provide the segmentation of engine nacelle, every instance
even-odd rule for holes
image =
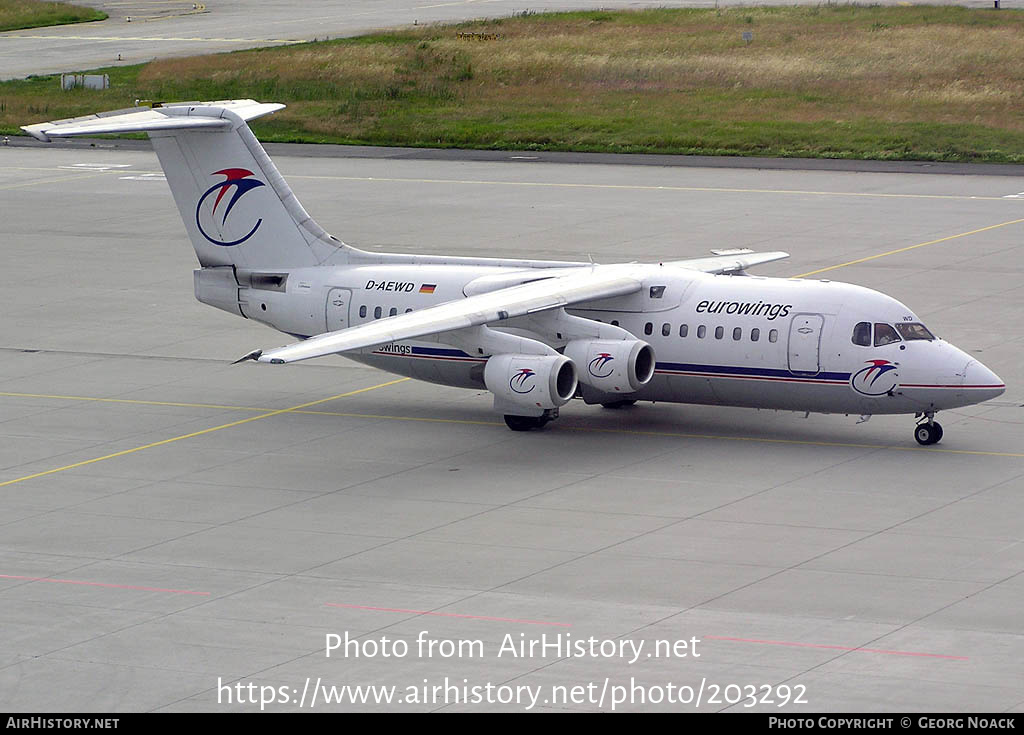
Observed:
[[[654,352],[650,345],[640,340],[608,340],[582,339],[569,341],[563,353],[579,366],[579,381],[604,393],[612,394],[619,393],[626,394],[634,392],[651,380],[655,369],[655,359]]]
[[[498,354],[490,358],[484,368],[484,381],[487,389],[495,395],[495,409],[505,414],[539,416],[546,410],[557,408],[567,403],[575,394],[577,386],[577,370],[573,361],[561,355]]]

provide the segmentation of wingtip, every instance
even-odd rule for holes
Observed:
[[[232,364],[238,364],[249,360],[258,361],[262,354],[262,350],[258,349],[253,351],[234,361]]]
[[[21,126],[20,129],[37,140],[46,143],[52,142],[51,138],[45,133],[46,123],[27,126]]]

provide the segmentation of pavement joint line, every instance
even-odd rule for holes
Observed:
[[[866,262],[928,246],[945,242],[1007,226],[1024,222],[1024,218],[1020,218],[937,239],[877,254],[822,268],[793,276],[793,278],[802,278],[830,271],[848,266]]]
[[[12,580],[34,582],[64,584],[91,587],[143,591],[171,593],[185,595],[210,596],[210,592],[125,584],[65,579],[46,577],[38,577],[19,575],[0,574],[0,580]]]
[[[0,482],[0,487],[6,486],[115,458],[202,435],[287,413],[291,413],[306,408],[382,388],[410,380],[405,377],[383,383],[304,403],[293,407],[275,410],[213,427],[166,439],[121,451],[9,480]]]
[[[58,183],[66,181],[97,177],[101,175],[116,172],[107,170],[101,171],[91,171],[88,169],[80,169],[80,172],[67,176],[37,180],[15,184],[0,186],[0,190],[11,190],[40,185]]]
[[[110,403],[195,408],[205,408],[227,410],[262,412],[275,410],[267,407],[238,406],[213,404],[163,401],[156,401],[137,399],[126,399],[55,394],[43,394],[8,392],[0,392],[0,397],[35,398],[74,401]]]
[[[512,623],[565,627],[571,627],[571,623],[510,618],[435,611],[385,607],[380,607],[341,603],[326,602],[325,606],[334,608],[351,609],[366,611],[411,614],[422,616],[432,616]]]
[[[683,433],[625,429],[609,429],[594,427],[570,426],[560,426],[561,429],[583,432],[627,434],[631,435],[676,438],[754,442],[810,446],[915,452],[932,452],[988,456],[999,456],[1013,458],[1024,458],[1024,453],[994,452],[979,450],[966,450],[916,446],[887,445],[846,442],[833,442],[765,437],[754,437]]]
[[[310,406],[411,379],[403,378],[369,388],[291,408],[275,410],[259,407],[150,401],[140,400],[0,392],[0,397],[15,397],[57,399],[77,401],[123,403],[142,405],[201,408],[257,412],[263,411],[268,413],[146,446],[123,452],[128,453],[152,446],[194,436],[283,413],[383,420],[479,426],[502,426],[502,422],[467,419],[456,419],[314,410],[304,410]],[[1002,452],[931,447],[872,444],[849,442],[834,442],[766,437],[734,436],[620,428],[608,428],[563,424],[559,430],[579,432],[722,441],[735,441],[876,450],[884,450],[1024,458],[1024,453]],[[39,475],[0,482],[0,487],[34,477]],[[68,469],[99,460],[92,460],[59,469]],[[120,455],[110,455],[101,459],[112,458]],[[52,470],[39,474],[49,474],[58,470]]]

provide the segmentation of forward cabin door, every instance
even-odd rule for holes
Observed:
[[[818,373],[820,369],[819,361],[820,345],[824,316],[817,314],[797,314],[792,319],[789,337],[788,355],[790,372],[803,375],[813,375]]]
[[[331,288],[327,295],[325,311],[326,319],[325,327],[327,331],[334,331],[347,328],[349,324],[349,310],[351,299],[351,290],[340,288]]]

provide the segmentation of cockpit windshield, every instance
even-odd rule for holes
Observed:
[[[895,324],[895,329],[891,324],[883,323],[858,322],[854,327],[852,335],[852,341],[855,345],[868,347],[872,346],[879,347],[903,341],[926,340],[930,341],[937,339],[923,324],[915,322],[903,322]]]
[[[914,322],[908,323],[896,323],[895,328],[903,339],[907,341],[918,340],[935,340],[934,336],[923,324]]]
[[[875,323],[874,328],[874,346],[877,347],[901,341],[899,336],[891,325],[884,323]]]

